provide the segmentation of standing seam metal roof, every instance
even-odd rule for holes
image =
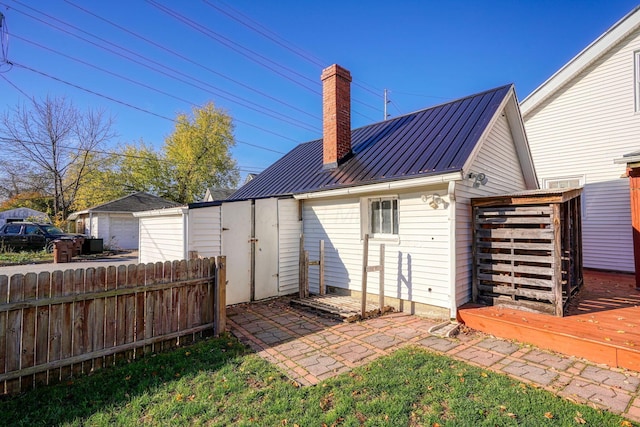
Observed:
[[[322,139],[300,144],[230,196],[228,200],[238,200],[289,195],[401,179],[460,171],[512,86],[506,85],[501,87],[385,121],[352,130],[352,156],[334,169],[323,170]]]

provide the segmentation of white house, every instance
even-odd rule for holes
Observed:
[[[138,219],[132,215],[136,212],[179,206],[177,203],[143,192],[136,192],[112,201],[87,209],[72,213],[67,219],[76,222],[76,232],[88,235],[93,238],[103,239],[104,246],[114,249],[138,249],[139,233]]]
[[[540,184],[544,188],[571,187],[582,186],[584,267],[600,269],[634,272],[634,259],[629,190],[629,183],[625,175],[626,164],[613,162],[640,148],[640,11],[637,7],[584,49],[522,101],[520,107]]]
[[[5,224],[7,221],[9,222],[27,220],[34,220],[39,222],[43,222],[50,223],[50,218],[46,213],[42,212],[29,208],[23,207],[0,211],[0,226]]]
[[[325,241],[325,282],[327,286],[358,292],[361,287],[363,238],[365,234],[371,235],[370,252],[373,263],[381,243],[386,245],[385,292],[402,310],[455,317],[457,307],[471,299],[471,229],[470,201],[472,197],[494,195],[537,188],[537,181],[513,85],[508,85],[354,130],[350,126],[350,72],[334,64],[323,71],[323,139],[300,144],[219,205],[222,251],[227,257],[228,290],[242,288],[246,300],[296,291],[298,278],[298,239],[301,232],[304,236],[304,244],[312,259],[317,259],[320,239]],[[318,291],[318,270],[310,270],[311,291]],[[188,210],[213,209],[214,205],[194,204]],[[250,279],[234,280],[234,269],[242,270],[238,276]],[[273,265],[272,270],[261,270],[265,265]]]

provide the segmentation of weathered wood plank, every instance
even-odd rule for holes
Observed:
[[[480,252],[477,255],[478,260],[510,261],[519,262],[523,262],[538,263],[547,264],[553,267],[554,258],[550,256],[525,255],[511,254],[500,254]]]
[[[561,219],[561,205],[557,204],[553,206],[554,210],[553,216],[554,234],[554,249],[553,253],[554,261],[554,273],[553,277],[555,297],[555,302],[556,308],[555,312],[556,316],[563,316],[562,283],[562,263],[561,259],[562,255],[562,236],[560,223]]]
[[[50,305],[37,307],[36,331],[35,365],[41,365],[48,362],[50,334]],[[42,272],[38,274],[38,280],[37,299],[49,299],[51,295],[51,276],[49,272]],[[35,386],[49,384],[49,379],[46,371],[37,374],[35,378]]]
[[[92,352],[96,349],[93,346],[95,334],[100,333],[96,328],[99,327],[96,323],[96,307],[95,309],[96,299],[85,301],[84,308],[83,339],[83,353]],[[84,284],[85,292],[93,292],[95,287],[95,268],[87,268],[85,271],[85,282]],[[93,371],[93,361],[88,361],[83,363],[83,372],[86,373]]]
[[[495,285],[491,285],[479,284],[479,290],[483,296],[488,297],[488,294],[495,294],[509,296],[523,297],[533,299],[540,301],[545,301],[551,304],[555,302],[555,298],[551,289],[547,291],[543,291],[524,288],[515,288],[507,286]]]
[[[555,308],[550,304],[541,302],[522,300],[518,300],[516,304],[510,297],[491,297],[479,295],[478,297],[478,301],[485,304],[515,308],[522,310],[527,310],[533,312],[549,314],[554,314]]]
[[[8,328],[8,312],[0,312],[0,375],[6,371],[6,353],[7,355],[6,343]],[[0,303],[7,303],[9,292],[9,277],[4,275],[0,277]],[[0,392],[6,393],[4,380],[0,385]]]
[[[105,326],[105,298],[99,297],[94,300],[94,324],[95,330],[92,334],[92,349],[95,351],[105,349],[105,337],[106,333]],[[105,292],[106,288],[106,267],[99,267],[95,269],[95,273],[92,291],[95,293]],[[104,362],[103,358],[98,358],[93,360],[93,370],[100,369],[104,366]]]
[[[533,286],[546,287],[550,288],[553,287],[553,281],[551,280],[537,279],[524,277],[520,277],[508,275],[488,274],[482,273],[478,273],[478,279],[482,281],[486,281],[502,283],[517,284]]]
[[[104,342],[105,348],[110,348],[116,345],[117,324],[118,314],[116,307],[117,296],[105,296],[105,329]],[[105,293],[117,289],[117,268],[114,266],[109,266],[106,270],[106,274]],[[115,356],[109,355],[105,357],[105,366],[109,366],[115,364]]]
[[[145,292],[144,321],[144,339],[146,340],[153,337],[153,331],[155,323],[155,312],[157,295],[157,291],[151,289],[151,287],[157,283],[156,274],[156,264],[150,263],[145,265],[145,279],[144,283],[146,294]],[[154,350],[153,346],[148,346],[144,348],[144,353],[150,353]]]
[[[480,229],[476,228],[476,233],[479,238],[488,238],[511,239],[530,239],[551,240],[553,237],[553,229],[511,229],[507,228],[491,229]]]
[[[476,219],[476,223],[478,228],[482,228],[482,225],[511,225],[534,224],[540,224],[544,225],[549,224],[552,222],[550,217],[518,217],[520,216],[502,217],[495,216],[489,217],[483,217],[481,216]]]
[[[478,268],[482,271],[504,272],[511,273],[520,273],[540,275],[549,276],[550,281],[552,279],[554,272],[553,267],[543,267],[523,265],[515,265],[503,263],[491,264],[478,263]]]
[[[48,361],[56,361],[62,358],[62,339],[64,323],[64,315],[65,309],[63,304],[51,305],[49,322],[50,334],[48,357]],[[55,271],[51,273],[51,297],[61,296],[64,292],[63,289],[64,277],[62,271]],[[59,368],[57,371],[48,373],[50,383],[53,381],[61,381],[62,372]]]
[[[34,366],[35,362],[36,332],[36,308],[28,308],[22,310],[22,324],[21,339],[22,343],[21,368],[26,368]],[[28,299],[32,299],[36,298],[38,281],[36,273],[27,273],[24,277],[24,291],[23,298]],[[35,384],[35,376],[28,375],[21,378],[21,391],[31,390]]]
[[[72,335],[72,341],[71,356],[77,356],[86,353],[85,342],[84,337],[86,320],[84,316],[84,308],[86,301],[75,301],[72,306],[72,327],[71,331]],[[72,270],[73,274],[73,280],[72,285],[74,294],[80,294],[84,293],[84,269]],[[72,375],[75,376],[82,374],[82,364],[77,365],[73,365],[71,369]]]
[[[552,212],[552,208],[548,205],[544,206],[525,206],[499,207],[483,207],[477,206],[477,216],[487,216],[491,215],[500,216],[523,215],[550,215]]]
[[[553,242],[549,241],[548,243],[536,243],[517,241],[477,241],[476,244],[477,248],[488,249],[507,249],[530,250],[550,251],[553,250]]]
[[[146,286],[145,288],[146,267],[143,263],[136,266],[137,275],[136,286],[137,291],[134,298],[135,310],[134,340],[137,341],[144,339],[145,317]],[[134,353],[134,357],[137,358],[141,357],[144,353],[144,347],[137,347]]]
[[[19,370],[21,362],[21,353],[20,349],[22,328],[22,314],[21,310],[13,310],[8,313],[6,340],[6,370],[9,371]],[[10,277],[9,286],[9,302],[17,301],[24,298],[24,275],[20,274],[16,274]],[[21,382],[19,378],[7,382],[6,387],[8,393],[15,393],[21,391]]]

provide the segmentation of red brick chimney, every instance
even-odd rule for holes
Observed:
[[[350,86],[352,79],[349,71],[336,64],[323,70],[321,77],[323,84],[323,168],[328,169],[335,168],[343,157],[351,152]]]

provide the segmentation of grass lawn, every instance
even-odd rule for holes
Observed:
[[[629,422],[618,416],[569,402],[543,390],[536,389],[502,375],[495,374],[418,348],[404,348],[387,357],[313,387],[301,388],[284,377],[272,366],[247,350],[233,338],[203,340],[196,344],[99,371],[92,375],[54,386],[46,387],[0,401],[0,425],[116,425],[121,426],[160,425],[359,426],[515,426],[631,426]]]
[[[35,252],[33,251],[16,252],[12,252],[0,250],[0,266],[5,265],[13,265],[26,264],[38,262],[53,262],[53,253],[48,253],[44,250]]]

